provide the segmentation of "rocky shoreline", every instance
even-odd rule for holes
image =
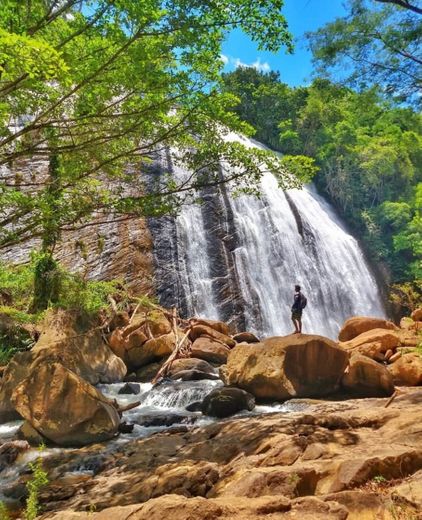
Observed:
[[[83,518],[88,512],[93,519],[152,519],[167,513],[181,519],[287,518],[314,519],[418,519],[422,510],[422,430],[420,426],[422,395],[422,359],[419,349],[422,313],[420,309],[397,325],[379,318],[353,317],[344,324],[337,342],[318,336],[304,334],[260,339],[247,332],[233,333],[227,324],[203,319],[181,320],[162,308],[143,309],[137,307],[103,322],[60,312],[50,314],[34,347],[28,352],[17,354],[3,371],[0,387],[0,422],[23,417],[25,421],[18,431],[19,439],[0,445],[0,474],[21,459],[30,445],[68,446],[68,450],[50,454],[43,461],[50,482],[39,497],[46,517],[61,520]],[[168,430],[145,438],[103,444],[134,428],[126,411],[143,401],[125,407],[102,394],[94,385],[114,383],[125,380],[129,382],[118,391],[137,397],[143,384],[158,380],[158,387],[175,393],[178,385],[193,386],[210,380],[208,394],[189,404],[183,414],[138,415],[134,422],[143,427],[162,426]],[[273,401],[298,404],[298,412],[247,415],[257,403]],[[21,504],[26,497],[25,483],[32,475],[24,465],[15,481],[10,484],[5,495]],[[213,423],[203,426],[195,426],[201,416],[213,418]],[[234,419],[223,419],[240,412]]]

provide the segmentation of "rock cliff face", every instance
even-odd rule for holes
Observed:
[[[245,310],[233,254],[238,244],[233,212],[228,199],[229,195],[224,187],[218,186],[201,190],[199,195],[203,202],[194,212],[199,218],[195,220],[195,215],[190,215],[189,237],[182,237],[183,226],[177,226],[176,218],[172,216],[148,219],[148,225],[153,238],[157,296],[164,307],[178,306],[183,316],[194,315],[203,302],[196,302],[195,295],[201,300],[204,296],[209,298],[209,304],[218,308],[218,318],[233,325],[235,329],[245,330]],[[196,254],[204,257],[209,270],[206,277],[209,281],[209,287],[201,287],[205,280],[195,280],[195,273],[187,263],[187,251],[180,248],[186,246],[186,242],[197,243]],[[151,176],[151,183],[158,182],[163,171],[172,172],[176,178],[186,173],[174,166],[170,152],[155,157],[154,163],[150,169],[156,176]],[[216,317],[209,308],[208,317]],[[203,238],[203,243],[197,242]],[[198,225],[204,226],[203,230]],[[220,178],[224,173],[220,172]]]
[[[118,222],[112,222],[113,217],[110,213],[109,222],[95,218],[87,226],[77,230],[64,232],[61,241],[56,250],[56,256],[70,271],[81,273],[89,279],[100,280],[123,279],[136,294],[140,294],[152,291],[153,266],[152,243],[151,235],[145,220],[140,218]],[[23,181],[40,182],[47,175],[48,163],[46,159],[39,159],[30,161],[21,161],[14,164],[11,168],[1,167],[0,172],[0,178],[18,183]],[[27,262],[31,250],[39,247],[39,239],[33,239],[24,243],[5,249],[0,250],[0,260],[13,263]]]

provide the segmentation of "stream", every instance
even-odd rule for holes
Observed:
[[[122,433],[117,437],[105,443],[105,451],[112,451],[122,444],[131,441],[175,428],[192,428],[203,427],[221,419],[205,416],[200,412],[194,412],[186,410],[188,406],[203,400],[206,395],[216,388],[224,385],[221,381],[207,380],[184,382],[180,381],[165,382],[153,387],[151,383],[133,383],[140,386],[140,394],[119,394],[119,390],[127,383],[103,384],[96,386],[105,396],[111,399],[116,399],[119,405],[123,406],[140,401],[138,406],[123,413],[122,421],[134,425],[133,431],[129,433]],[[27,464],[39,457],[47,457],[51,455],[72,451],[73,448],[48,447],[40,451],[36,448],[32,448],[18,457],[17,461],[0,472],[0,500],[13,507],[13,502],[8,495],[7,491],[17,480],[21,474],[27,471]],[[265,405],[257,405],[253,411],[242,411],[228,419],[276,412],[285,413],[300,411],[309,406],[301,402],[290,401],[284,404],[276,403]],[[6,423],[0,425],[0,445],[5,442],[16,439],[16,434],[23,421],[18,420]],[[90,466],[91,462],[87,459],[86,463],[74,468],[72,474],[93,474]]]

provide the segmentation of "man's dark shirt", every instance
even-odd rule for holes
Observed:
[[[297,311],[301,310],[301,294],[300,292],[296,292],[294,296],[294,302],[292,307],[292,311],[297,310]]]

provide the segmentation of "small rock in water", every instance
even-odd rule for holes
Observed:
[[[210,380],[218,380],[219,376],[215,374],[212,374],[192,369],[194,370],[185,370],[178,372],[171,377],[175,380],[190,381],[194,381],[207,379]]]
[[[137,424],[145,427],[149,427],[170,426],[174,424],[193,424],[198,418],[194,416],[187,416],[179,414],[169,414],[157,415],[146,415],[142,416],[137,419]]]
[[[17,440],[4,443],[0,447],[0,471],[1,471],[14,462],[20,454],[28,450],[30,446],[28,442],[23,440]]]
[[[202,407],[202,403],[201,401],[197,401],[188,405],[185,409],[190,412],[197,412],[201,411]]]
[[[140,393],[140,385],[136,383],[130,383],[128,382],[120,389],[118,393],[120,395],[125,394],[131,394],[136,395]]]
[[[201,407],[203,415],[207,415],[221,418],[230,416],[242,410],[252,410],[255,406],[255,400],[253,395],[239,388],[219,388],[214,390],[205,397]]]
[[[132,433],[134,428],[134,424],[126,423],[127,422],[123,422],[121,423],[120,424],[118,430],[121,433]]]

